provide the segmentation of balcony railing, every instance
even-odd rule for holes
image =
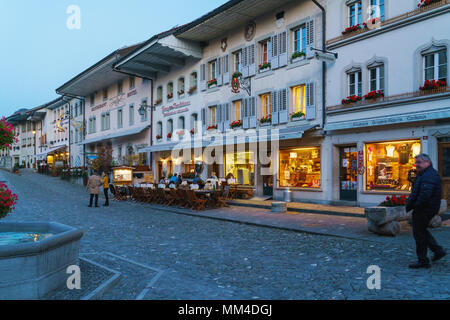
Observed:
[[[392,103],[404,100],[413,98],[424,97],[433,95],[446,93],[450,93],[450,86],[447,86],[432,90],[428,90],[424,91],[420,90],[418,91],[389,96],[384,97],[375,99],[367,100],[363,100],[355,103],[345,104],[330,106],[325,109],[328,111],[333,111],[352,108],[352,107],[365,106],[376,104],[387,103]]]
[[[426,12],[448,4],[450,4],[450,0],[442,0],[437,2],[424,6],[397,16],[380,22],[381,27],[383,27],[397,22]],[[361,29],[357,31],[351,32],[331,39],[327,41],[327,45],[349,38],[353,37],[360,34],[365,33],[373,29],[369,28],[364,28],[366,29]]]

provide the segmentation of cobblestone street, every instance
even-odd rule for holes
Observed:
[[[4,180],[20,198],[16,210],[3,221],[54,221],[81,228],[85,233],[81,241],[80,255],[119,272],[123,275],[102,298],[107,299],[377,299],[450,299],[450,267],[447,257],[436,263],[428,270],[408,270],[408,264],[416,260],[414,243],[412,239],[393,245],[393,241],[381,242],[316,235],[178,214],[157,209],[151,206],[130,202],[112,202],[110,207],[88,208],[88,197],[83,187],[59,179],[36,174],[23,169],[21,177],[1,170],[0,181]],[[367,269],[371,265],[378,265],[381,269],[381,290],[369,290],[366,285]],[[443,231],[435,236],[448,250]],[[104,204],[101,196],[99,204]],[[243,211],[249,208],[239,207]]]

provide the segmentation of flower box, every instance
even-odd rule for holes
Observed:
[[[362,98],[361,97],[356,95],[351,95],[353,96],[348,96],[348,97],[342,100],[342,104],[348,104],[355,103],[362,100]]]
[[[380,90],[375,90],[368,93],[369,94],[364,95],[364,99],[367,100],[375,100],[381,98],[385,97],[384,96],[383,92]]]
[[[301,61],[305,59],[306,55],[306,53],[302,51],[298,52],[294,52],[291,57],[291,62],[293,63]]]
[[[301,121],[306,120],[305,116],[300,116],[302,117],[292,117],[291,120],[293,122]]]
[[[269,61],[268,63],[260,64],[258,67],[258,69],[260,73],[265,72],[271,69],[271,64]]]
[[[446,80],[445,79],[443,80],[437,80],[439,81],[434,80],[430,81],[431,80],[427,80],[423,83],[425,84],[419,88],[419,90],[424,91],[435,90],[447,86]]]
[[[168,95],[167,93],[167,99],[169,100],[173,98],[173,93],[169,93]]]
[[[170,140],[172,137],[172,133],[168,133],[167,135],[167,139]]]
[[[431,4],[441,1],[442,0],[421,0],[420,3],[418,3],[417,7],[420,8],[424,7]]]
[[[218,126],[216,125],[212,125],[214,126],[208,126],[206,130],[208,131],[206,132],[214,131],[212,130],[217,130],[218,128]]]
[[[230,128],[232,129],[241,128],[243,124],[241,120],[237,120],[235,121],[230,124]]]
[[[264,127],[271,126],[272,123],[270,122],[262,122],[264,123],[260,123],[260,127]]]
[[[342,32],[343,35],[345,35],[367,28],[367,24],[365,23],[364,23],[361,25],[359,24],[351,26],[347,28],[343,31]]]
[[[215,78],[207,82],[208,89],[209,88],[210,88],[217,85],[217,79]]]

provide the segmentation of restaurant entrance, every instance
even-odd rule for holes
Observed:
[[[357,201],[357,165],[358,167],[357,158],[357,150],[356,146],[350,146],[348,147],[341,147],[340,150],[340,200],[353,201]]]

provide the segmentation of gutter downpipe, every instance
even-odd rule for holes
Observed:
[[[325,123],[326,111],[325,113],[326,107],[326,78],[327,66],[325,61],[323,61],[322,64],[322,129],[325,135],[327,133],[324,131]],[[326,52],[326,12],[323,6],[318,3],[317,0],[312,0],[314,4],[318,7],[319,7],[322,12],[322,50]]]

